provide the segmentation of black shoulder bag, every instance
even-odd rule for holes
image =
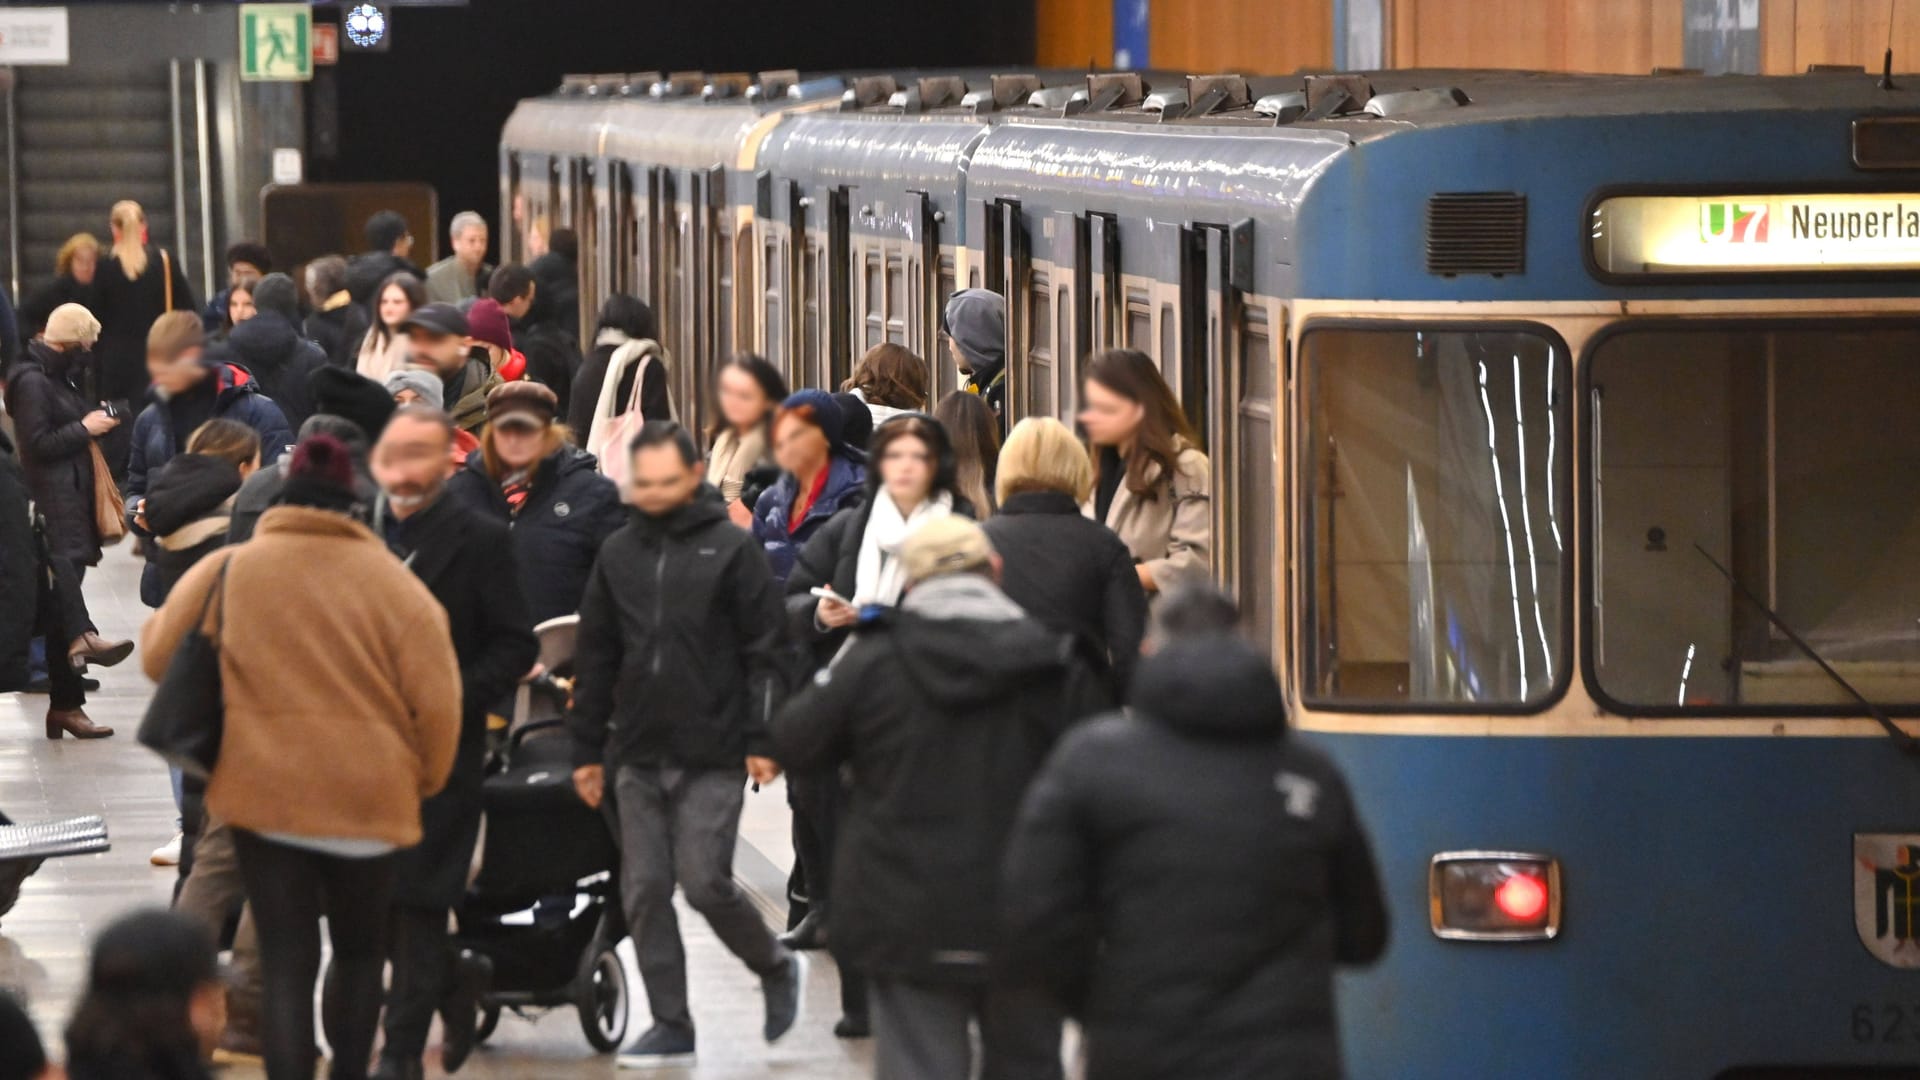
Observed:
[[[224,705],[218,639],[224,625],[224,588],[232,557],[229,553],[193,627],[182,637],[165,673],[153,695],[137,733],[138,742],[156,752],[171,765],[198,779],[209,777],[218,759],[224,725]],[[203,629],[217,594],[221,602],[212,638]]]

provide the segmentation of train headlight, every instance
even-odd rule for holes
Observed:
[[[1442,939],[1482,941],[1520,941],[1553,939],[1559,933],[1563,900],[1560,864],[1551,856],[1534,853],[1487,851],[1464,851],[1435,854],[1431,861],[1429,877],[1431,928]]]

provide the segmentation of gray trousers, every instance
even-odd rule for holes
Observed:
[[[780,969],[788,955],[732,878],[732,862],[744,800],[745,776],[739,769],[699,770],[621,766],[615,770],[614,797],[621,854],[620,879],[622,902],[654,1022],[691,1031],[684,952],[673,901],[676,883],[691,907],[706,919],[722,942],[754,972],[764,977]]]
[[[874,1080],[965,1080],[974,1075],[970,1022],[978,1021],[981,1047],[979,1080],[1062,1080],[1062,1017],[1050,1001],[1038,993],[977,986],[929,984],[876,976],[870,979],[869,1003],[875,1040]]]
[[[234,905],[244,900],[245,894],[232,829],[209,814],[194,849],[194,864],[175,901],[175,910],[201,920],[218,941]],[[249,906],[243,906],[233,945],[232,972],[228,984],[230,1023],[257,1035],[259,1010],[263,992],[258,937]]]

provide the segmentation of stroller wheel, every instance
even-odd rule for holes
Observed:
[[[500,1020],[501,1008],[498,1004],[484,1003],[480,1007],[480,1013],[475,1033],[475,1044],[483,1044],[494,1034]]]
[[[575,983],[575,1001],[582,1029],[589,1043],[600,1053],[615,1052],[624,1042],[627,1028],[630,994],[625,968],[615,950],[609,947],[594,952]]]

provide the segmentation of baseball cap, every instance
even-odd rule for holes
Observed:
[[[525,381],[503,383],[487,396],[487,413],[489,424],[498,427],[518,426],[534,429],[543,429],[550,425],[557,414],[558,403],[557,397],[552,390],[541,384]]]
[[[468,321],[455,305],[443,303],[430,303],[415,309],[398,326],[403,333],[416,328],[435,335],[465,337],[469,334]]]
[[[994,550],[984,531],[974,522],[958,515],[931,519],[908,535],[902,545],[900,557],[906,580],[910,584],[945,575],[978,571],[991,566]]]

